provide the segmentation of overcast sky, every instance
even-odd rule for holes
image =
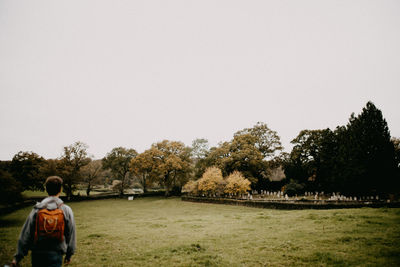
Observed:
[[[0,0],[0,160],[9,160],[19,151],[33,151],[46,158],[60,157],[63,147],[79,140],[89,145],[89,152],[99,159],[114,147],[123,146],[142,152],[154,143],[165,139],[182,141],[189,146],[194,138],[207,138],[212,145],[230,140],[236,131],[255,125],[259,121],[264,122],[273,130],[277,131],[287,151],[291,149],[290,141],[303,129],[321,129],[346,124],[352,112],[359,114],[369,99],[383,112],[393,136],[400,136],[400,1],[366,0],[321,1],[213,0],[127,0],[26,1]]]

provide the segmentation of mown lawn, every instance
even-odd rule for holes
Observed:
[[[236,206],[182,202],[179,198],[166,199],[162,198],[144,198],[131,201],[125,200],[107,200],[89,201],[69,204],[75,212],[78,238],[78,250],[70,266],[336,266],[400,266],[400,209],[374,209],[370,208],[337,210],[315,210],[287,211],[260,209]],[[26,208],[0,218],[0,265],[12,259],[20,229],[31,208]],[[29,266],[31,258],[25,258],[21,266]]]

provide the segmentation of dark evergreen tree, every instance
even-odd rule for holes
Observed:
[[[287,177],[305,185],[307,190],[332,190],[332,181],[333,183],[332,170],[333,160],[337,153],[335,138],[334,134],[329,128],[324,130],[302,130],[297,137],[291,142],[294,146],[288,160],[285,162],[285,173]]]
[[[396,174],[396,169],[395,150],[390,138],[390,134],[386,120],[383,117],[382,113],[372,102],[368,102],[361,114],[356,117],[352,114],[345,131],[341,129],[338,130],[339,151],[338,164],[336,169],[342,177],[342,192],[362,194],[376,194],[386,192],[398,192],[398,178]]]
[[[400,138],[392,138],[392,142],[394,146],[396,158],[396,164],[399,171],[400,169]]]
[[[387,123],[381,112],[372,102],[368,102],[360,115],[356,116],[352,114],[347,125],[339,127],[333,132],[329,129],[323,130],[303,130],[292,142],[294,146],[290,155],[284,164],[286,177],[306,186],[306,190],[315,190],[335,192],[341,192],[346,194],[371,195],[386,193],[399,193],[399,157],[395,151],[396,139],[391,140]]]

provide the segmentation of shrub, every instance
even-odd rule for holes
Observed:
[[[171,190],[170,192],[170,196],[180,196],[182,193],[182,187],[178,186],[179,185],[174,185]]]
[[[226,184],[227,182],[224,192],[226,193],[235,195],[242,194],[246,193],[249,189],[250,191],[250,186],[251,182],[243,176],[240,172],[236,171],[233,172],[233,173],[229,175],[226,179]]]
[[[198,187],[198,181],[194,181],[192,180],[188,182],[183,186],[182,192],[187,193],[189,193],[191,195],[198,195],[199,192]]]
[[[290,183],[286,184],[284,188],[284,194],[287,194],[289,196],[294,196],[294,195],[303,193],[304,189],[304,185],[302,184],[300,184],[293,180],[290,180]]]
[[[201,179],[198,180],[198,189],[200,193],[203,193],[209,195],[214,194],[218,195],[222,194],[224,190],[225,182],[223,178],[222,173],[220,169],[216,167],[209,167],[211,168],[207,168],[203,175]]]
[[[120,180],[113,180],[112,183],[112,190],[117,192],[121,192],[122,188],[122,181]]]

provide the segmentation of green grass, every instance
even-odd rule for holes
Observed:
[[[183,202],[178,198],[167,199],[161,198],[143,198],[132,201],[122,200],[104,200],[70,203],[76,217],[78,240],[78,249],[71,266],[400,266],[400,209],[373,209],[369,208],[336,210],[304,210],[288,211],[260,209],[246,207]],[[0,265],[12,259],[20,229],[31,208],[26,208],[0,218]],[[25,258],[22,266],[29,266],[31,259]]]

